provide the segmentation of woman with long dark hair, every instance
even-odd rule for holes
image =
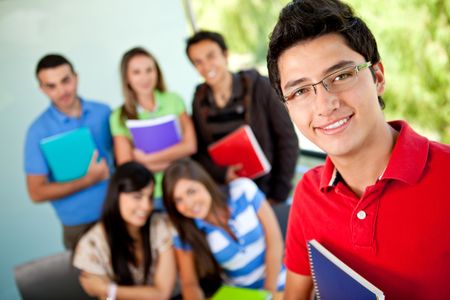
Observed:
[[[154,188],[154,176],[145,166],[135,162],[128,162],[118,167],[110,182],[108,191],[100,221],[85,234],[79,242],[74,253],[73,265],[81,270],[80,281],[84,289],[89,295],[104,299],[165,299],[169,298],[174,286],[176,275],[176,268],[172,245],[172,241],[167,218],[162,214],[152,213],[152,195]]]
[[[177,232],[174,243],[181,283],[183,299],[202,299],[211,292],[211,285],[201,285],[201,280],[220,277],[224,284],[248,288],[268,290],[274,294],[284,289],[285,269],[282,263],[282,255],[283,243],[280,229],[273,211],[263,194],[252,180],[245,178],[239,178],[230,182],[226,191],[222,191],[212,178],[197,162],[186,158],[175,162],[167,168],[163,179],[164,203],[169,217]]]

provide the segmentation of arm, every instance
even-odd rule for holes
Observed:
[[[162,252],[158,259],[153,286],[118,286],[116,300],[149,299],[169,299],[175,284],[176,274],[176,266],[175,262],[174,251],[172,247],[169,247],[166,251]]]
[[[275,294],[277,290],[277,284],[282,264],[283,250],[283,242],[281,232],[275,214],[267,201],[262,201],[261,205],[257,213],[263,227],[266,241],[266,255],[265,259],[266,269],[266,276],[264,286],[265,289]]]
[[[84,177],[68,182],[61,183],[55,182],[48,182],[48,175],[27,175],[26,177],[28,193],[34,202],[41,202],[58,199],[72,194],[106,179],[109,177],[109,168],[104,158],[97,162],[98,155],[98,151],[95,151],[92,157],[86,174]]]
[[[287,273],[285,287],[285,300],[307,300],[312,299],[311,296],[313,288],[312,279],[310,273],[309,261],[306,240],[304,233],[304,227],[309,225],[304,224],[304,220],[309,218],[302,213],[303,206],[305,206],[303,200],[305,198],[305,194],[302,189],[302,184],[306,178],[304,178],[297,187],[294,194],[294,197],[289,216],[288,223],[286,241],[285,264],[287,268]]]
[[[118,166],[126,162],[133,160],[133,148],[134,148],[131,142],[127,137],[123,136],[114,136],[113,138],[114,152],[115,160]]]
[[[154,284],[151,286],[142,285],[136,286],[126,286],[120,285],[117,287],[116,300],[134,300],[147,299],[152,300],[169,299],[175,283],[176,271],[175,260],[172,246],[160,255],[156,269]],[[101,299],[105,299],[108,295],[108,287],[111,282],[107,277],[84,272],[80,276],[80,282],[84,290],[91,296]]]
[[[188,300],[192,300],[205,299],[204,295],[199,283],[195,269],[194,260],[193,256],[192,251],[185,251],[180,249],[176,249],[175,252],[178,266],[182,292],[183,299]]]
[[[143,164],[148,168],[154,172],[157,172],[165,169],[168,165],[167,163],[161,162],[154,163],[150,166],[145,164],[145,160],[147,155],[143,151],[135,150],[131,142],[127,137],[123,136],[114,136],[114,151],[116,163],[119,165],[129,161],[135,160]]]
[[[312,299],[313,293],[313,287],[312,280],[311,276],[300,275],[288,270],[287,273],[285,290],[284,295],[284,300],[308,300]]]
[[[179,115],[179,118],[183,134],[182,140],[179,143],[168,148],[151,154],[146,154],[138,150],[134,150],[133,154],[135,159],[140,162],[147,166],[149,169],[153,170],[162,165],[169,165],[171,162],[180,158],[189,156],[193,154],[197,151],[197,143],[194,129],[192,121],[190,117],[184,112]]]

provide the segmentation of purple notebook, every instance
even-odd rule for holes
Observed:
[[[151,153],[163,150],[180,142],[181,138],[180,130],[177,116],[173,115],[169,115],[165,116],[146,120],[128,120],[126,124],[131,133],[135,147],[146,153]]]

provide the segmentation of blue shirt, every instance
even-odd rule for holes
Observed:
[[[265,196],[258,188],[252,180],[245,178],[240,178],[229,183],[229,194],[228,203],[231,215],[228,221],[228,226],[233,233],[237,240],[233,239],[225,230],[209,223],[201,219],[194,220],[197,227],[204,232],[211,251],[216,260],[225,272],[226,277],[225,280],[227,284],[242,287],[256,289],[262,289],[264,286],[266,265],[265,264],[266,246],[264,230],[257,214],[262,202],[265,201]],[[283,265],[279,275],[278,284],[278,290],[283,290],[285,281],[286,271]],[[174,246],[179,249],[190,250],[189,246],[182,243],[178,236],[174,236]]]
[[[69,131],[81,127],[88,127],[90,130],[99,152],[100,157],[105,158],[111,170],[113,165],[112,146],[112,140],[109,128],[109,117],[111,110],[107,105],[91,101],[86,101],[81,99],[82,112],[79,118],[67,116],[56,108],[53,104],[38,117],[32,124],[28,130],[25,142],[24,161],[25,174],[30,175],[47,175],[50,182],[54,181],[49,167],[40,148],[40,141],[44,138]],[[64,225],[69,226],[73,226],[93,222],[99,219],[106,192],[108,181],[103,181],[94,185],[65,197],[50,202],[56,211],[59,218]]]

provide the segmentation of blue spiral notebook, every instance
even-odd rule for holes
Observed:
[[[313,278],[317,299],[328,300],[349,300],[353,299],[358,300],[378,299],[383,300],[384,296],[383,292],[357,273],[315,240],[312,240],[307,243],[308,247],[311,272]]]
[[[83,177],[86,173],[93,154],[96,148],[96,146],[89,129],[90,128],[83,127],[66,132],[45,138],[40,141],[40,146],[46,160],[50,168],[53,179],[58,182],[65,182],[77,179]]]

